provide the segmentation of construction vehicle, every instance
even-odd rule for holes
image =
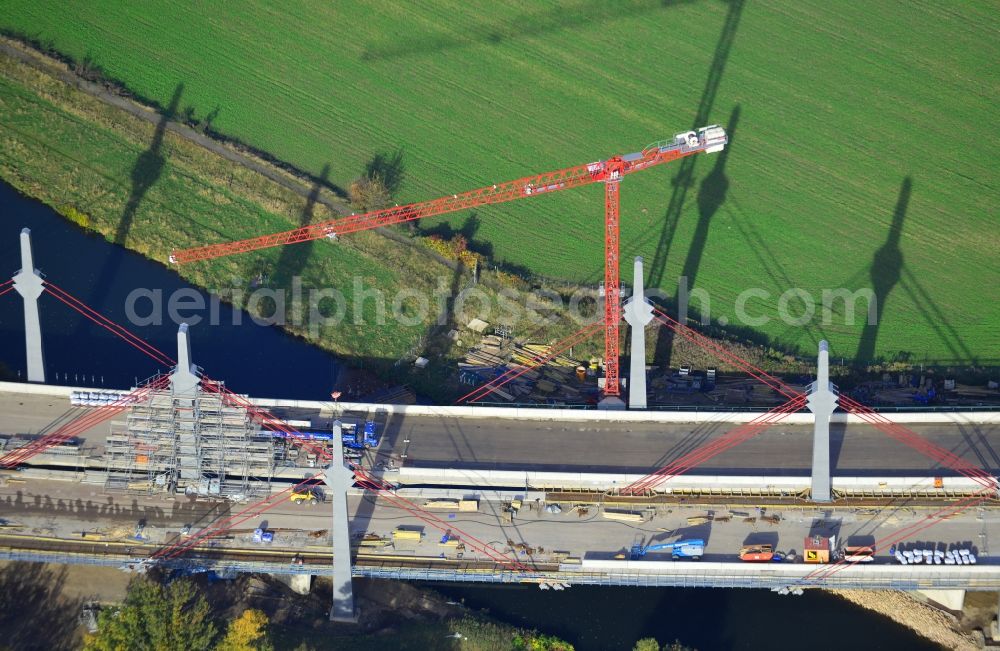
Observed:
[[[370,449],[379,446],[381,436],[376,421],[368,419],[359,427],[358,423],[347,422],[341,423],[342,441],[345,448],[356,450]],[[295,432],[295,438],[313,441],[331,441],[333,437],[332,432],[316,431]],[[289,438],[288,432],[278,430],[267,433],[276,438]]]
[[[310,505],[315,505],[320,501],[319,497],[313,487],[299,487],[301,488],[294,489],[290,497],[290,501],[294,504],[303,503],[307,503]]]
[[[361,428],[356,424],[347,423],[342,425],[342,439],[343,445],[347,448],[356,450],[377,448],[380,442],[380,436],[377,425],[374,420],[366,420]]]
[[[638,560],[645,556],[648,552],[661,551],[670,551],[673,560],[685,559],[698,560],[704,555],[705,541],[701,539],[687,539],[669,543],[660,543],[646,546],[638,545],[633,545],[630,551],[630,556],[631,560]]]
[[[785,559],[783,554],[774,551],[773,546],[769,544],[764,544],[760,545],[750,545],[742,547],[739,553],[740,560],[746,562],[779,562]]]

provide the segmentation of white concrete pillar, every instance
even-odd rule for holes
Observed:
[[[333,455],[330,466],[325,469],[324,478],[332,508],[333,577],[333,601],[330,613],[330,621],[357,623],[359,614],[354,601],[352,581],[352,565],[347,503],[347,492],[354,482],[353,474],[344,461],[342,439],[342,423],[337,419],[332,427]]]
[[[182,323],[179,327],[177,337],[177,364],[170,376],[170,386],[174,395],[188,395],[193,394],[198,390],[200,383],[197,366],[191,362],[191,349],[187,323]]]
[[[34,268],[30,234],[30,229],[24,227],[20,234],[21,270],[13,277],[15,290],[23,297],[28,382],[45,382],[44,363],[42,348],[38,299],[44,288],[44,283],[39,272]]]
[[[837,405],[837,397],[834,386],[829,381],[829,363],[828,342],[820,340],[817,364],[817,380],[809,386],[807,402],[809,409],[814,413],[814,429],[811,498],[815,502],[832,502],[829,429],[830,419]]]
[[[963,610],[966,591],[962,589],[935,589],[931,590],[916,590],[927,599],[948,610],[955,612],[959,612]]]
[[[308,574],[296,574],[292,575],[280,574],[271,574],[277,580],[289,586],[291,590],[297,594],[306,595],[310,594],[312,583],[312,575]]]
[[[644,295],[643,258],[638,255],[634,260],[634,283],[633,294],[626,302],[624,308],[624,318],[631,328],[630,363],[630,372],[628,380],[628,409],[643,409],[647,408],[646,371],[645,357],[646,347],[645,328],[653,320],[653,308]]]

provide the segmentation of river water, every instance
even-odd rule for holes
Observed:
[[[555,634],[574,643],[580,651],[630,649],[637,638],[653,636],[664,642],[676,639],[705,651],[719,649],[821,650],[826,649],[933,649],[938,648],[895,623],[819,591],[795,597],[754,590],[575,587],[563,592],[541,591],[536,588],[458,585],[437,587],[474,608],[486,608],[497,619]],[[19,232],[23,226],[32,229],[35,264],[51,282],[175,358],[177,325],[165,317],[160,325],[132,325],[126,317],[126,297],[138,287],[161,291],[163,296],[190,287],[167,267],[134,254],[70,223],[40,203],[23,197],[0,181],[0,259],[7,262],[0,279],[20,269]],[[334,357],[275,328],[253,324],[245,314],[236,326],[233,311],[224,305],[219,308],[219,325],[192,327],[193,358],[209,376],[226,381],[231,390],[261,397],[326,399],[341,367]],[[158,371],[168,370],[48,295],[40,299],[46,372],[50,383],[127,388]],[[26,375],[21,300],[11,292],[0,298],[0,360],[13,375]]]
[[[473,609],[487,609],[491,616],[511,624],[556,635],[574,644],[577,651],[629,651],[638,639],[655,636],[661,644],[676,641],[703,651],[736,649],[778,651],[906,650],[913,651],[941,649],[903,626],[820,590],[809,590],[801,596],[781,595],[764,590],[693,588],[656,588],[576,586],[560,592],[542,591],[532,586],[473,586],[464,584],[435,586],[439,591]]]
[[[6,263],[0,270],[0,283],[20,269],[19,234],[23,227],[31,228],[35,265],[52,283],[175,358],[177,323],[170,319],[168,300],[180,290],[198,291],[205,301],[204,322],[191,328],[193,359],[210,377],[224,380],[232,391],[263,397],[327,400],[341,367],[335,357],[278,329],[253,323],[247,315],[220,303],[217,319],[210,319],[208,295],[191,287],[167,266],[144,258],[66,221],[47,206],[19,195],[11,186],[0,182],[0,259]],[[39,300],[47,381],[53,384],[125,388],[165,368],[45,293]],[[14,376],[26,377],[22,301],[13,291],[0,298],[0,360]],[[126,298],[139,287],[158,295],[163,317],[159,325],[136,325],[127,318]],[[133,312],[143,317],[153,314],[153,299],[139,298]]]

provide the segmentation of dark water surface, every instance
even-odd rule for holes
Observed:
[[[728,649],[782,651],[940,650],[937,646],[896,623],[821,591],[806,591],[803,596],[779,595],[766,590],[694,588],[656,588],[576,586],[560,592],[542,591],[535,587],[448,585],[434,586],[440,591],[474,609],[488,609],[491,616],[519,627],[534,628],[570,641],[578,651],[630,651],[638,638],[656,637],[661,644],[677,640],[700,651],[730,650]]]
[[[494,617],[513,624],[543,630],[573,642],[580,651],[630,649],[636,639],[652,635],[664,643],[676,639],[704,651],[719,649],[819,650],[828,649],[937,649],[903,627],[819,591],[797,597],[750,590],[575,587],[563,592],[543,591],[531,587],[437,586],[473,608],[488,608]],[[19,233],[22,227],[32,228],[36,267],[45,273],[48,280],[174,357],[177,325],[165,318],[163,325],[133,326],[126,320],[125,301],[129,293],[139,287],[162,290],[165,299],[174,291],[190,287],[172,271],[70,224],[46,206],[18,195],[10,186],[0,182],[0,280],[8,278],[20,268]],[[332,356],[271,327],[254,325],[245,314],[242,326],[233,326],[233,310],[221,305],[218,326],[199,325],[192,328],[193,359],[212,377],[225,380],[232,390],[257,396],[326,399],[340,366]],[[40,300],[46,370],[50,382],[128,388],[136,380],[167,370],[100,327],[94,325],[52,297],[44,294]],[[23,319],[20,297],[11,292],[0,298],[0,360],[11,372],[25,374]]]
[[[170,320],[166,303],[174,291],[193,288],[165,265],[153,262],[73,225],[43,204],[20,196],[12,187],[0,181],[0,282],[9,278],[20,268],[19,233],[24,226],[32,230],[35,267],[44,273],[47,280],[175,358],[177,324]],[[298,340],[275,327],[256,325],[242,312],[242,326],[234,325],[234,311],[223,303],[218,310],[218,325],[208,325],[208,309],[200,313],[206,318],[191,329],[194,362],[202,367],[208,376],[225,381],[231,390],[260,397],[328,399],[340,366],[334,356]],[[47,383],[126,388],[164,368],[106,330],[90,322],[47,293],[39,299]],[[21,296],[13,292],[0,297],[0,361],[14,374],[26,374]],[[136,287],[162,291],[163,324],[136,327],[126,319],[126,298]],[[150,311],[149,300],[138,301],[136,312],[146,316]],[[210,303],[206,293],[196,289],[204,298],[206,306]]]

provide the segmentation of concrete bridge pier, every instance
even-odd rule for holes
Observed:
[[[333,594],[330,621],[346,623],[357,623],[359,616],[353,595],[352,576],[352,566],[347,501],[347,492],[353,483],[353,474],[344,462],[342,441],[342,423],[337,419],[333,424],[333,458],[330,465],[325,469],[324,481],[328,489],[328,497],[332,505],[333,581]]]
[[[27,365],[27,378],[29,382],[45,383],[45,379],[38,300],[45,286],[40,273],[34,266],[29,228],[22,228],[20,235],[20,248],[22,265],[20,271],[13,276],[13,287],[23,298]]]
[[[177,337],[177,364],[170,376],[170,386],[174,396],[181,396],[194,395],[200,387],[200,379],[197,366],[192,363],[191,349],[188,324],[182,323],[179,327]]]
[[[294,593],[302,595],[306,595],[310,593],[312,585],[312,575],[308,574],[285,575],[281,574],[272,574],[272,576],[281,582],[289,586]]]
[[[961,589],[924,589],[915,591],[928,600],[952,612],[959,612],[963,610],[966,591]]]
[[[631,331],[630,360],[630,371],[628,379],[628,409],[643,409],[647,408],[646,367],[645,361],[646,347],[645,328],[653,320],[653,308],[644,296],[643,269],[643,257],[637,256],[634,260],[634,285],[632,297],[625,303],[623,311],[625,321],[629,324]]]
[[[837,405],[836,387],[829,381],[829,363],[828,342],[824,340],[819,342],[817,369],[817,380],[808,387],[807,405],[814,415],[814,430],[811,487],[811,499],[815,502],[832,502],[829,426],[831,417]]]

